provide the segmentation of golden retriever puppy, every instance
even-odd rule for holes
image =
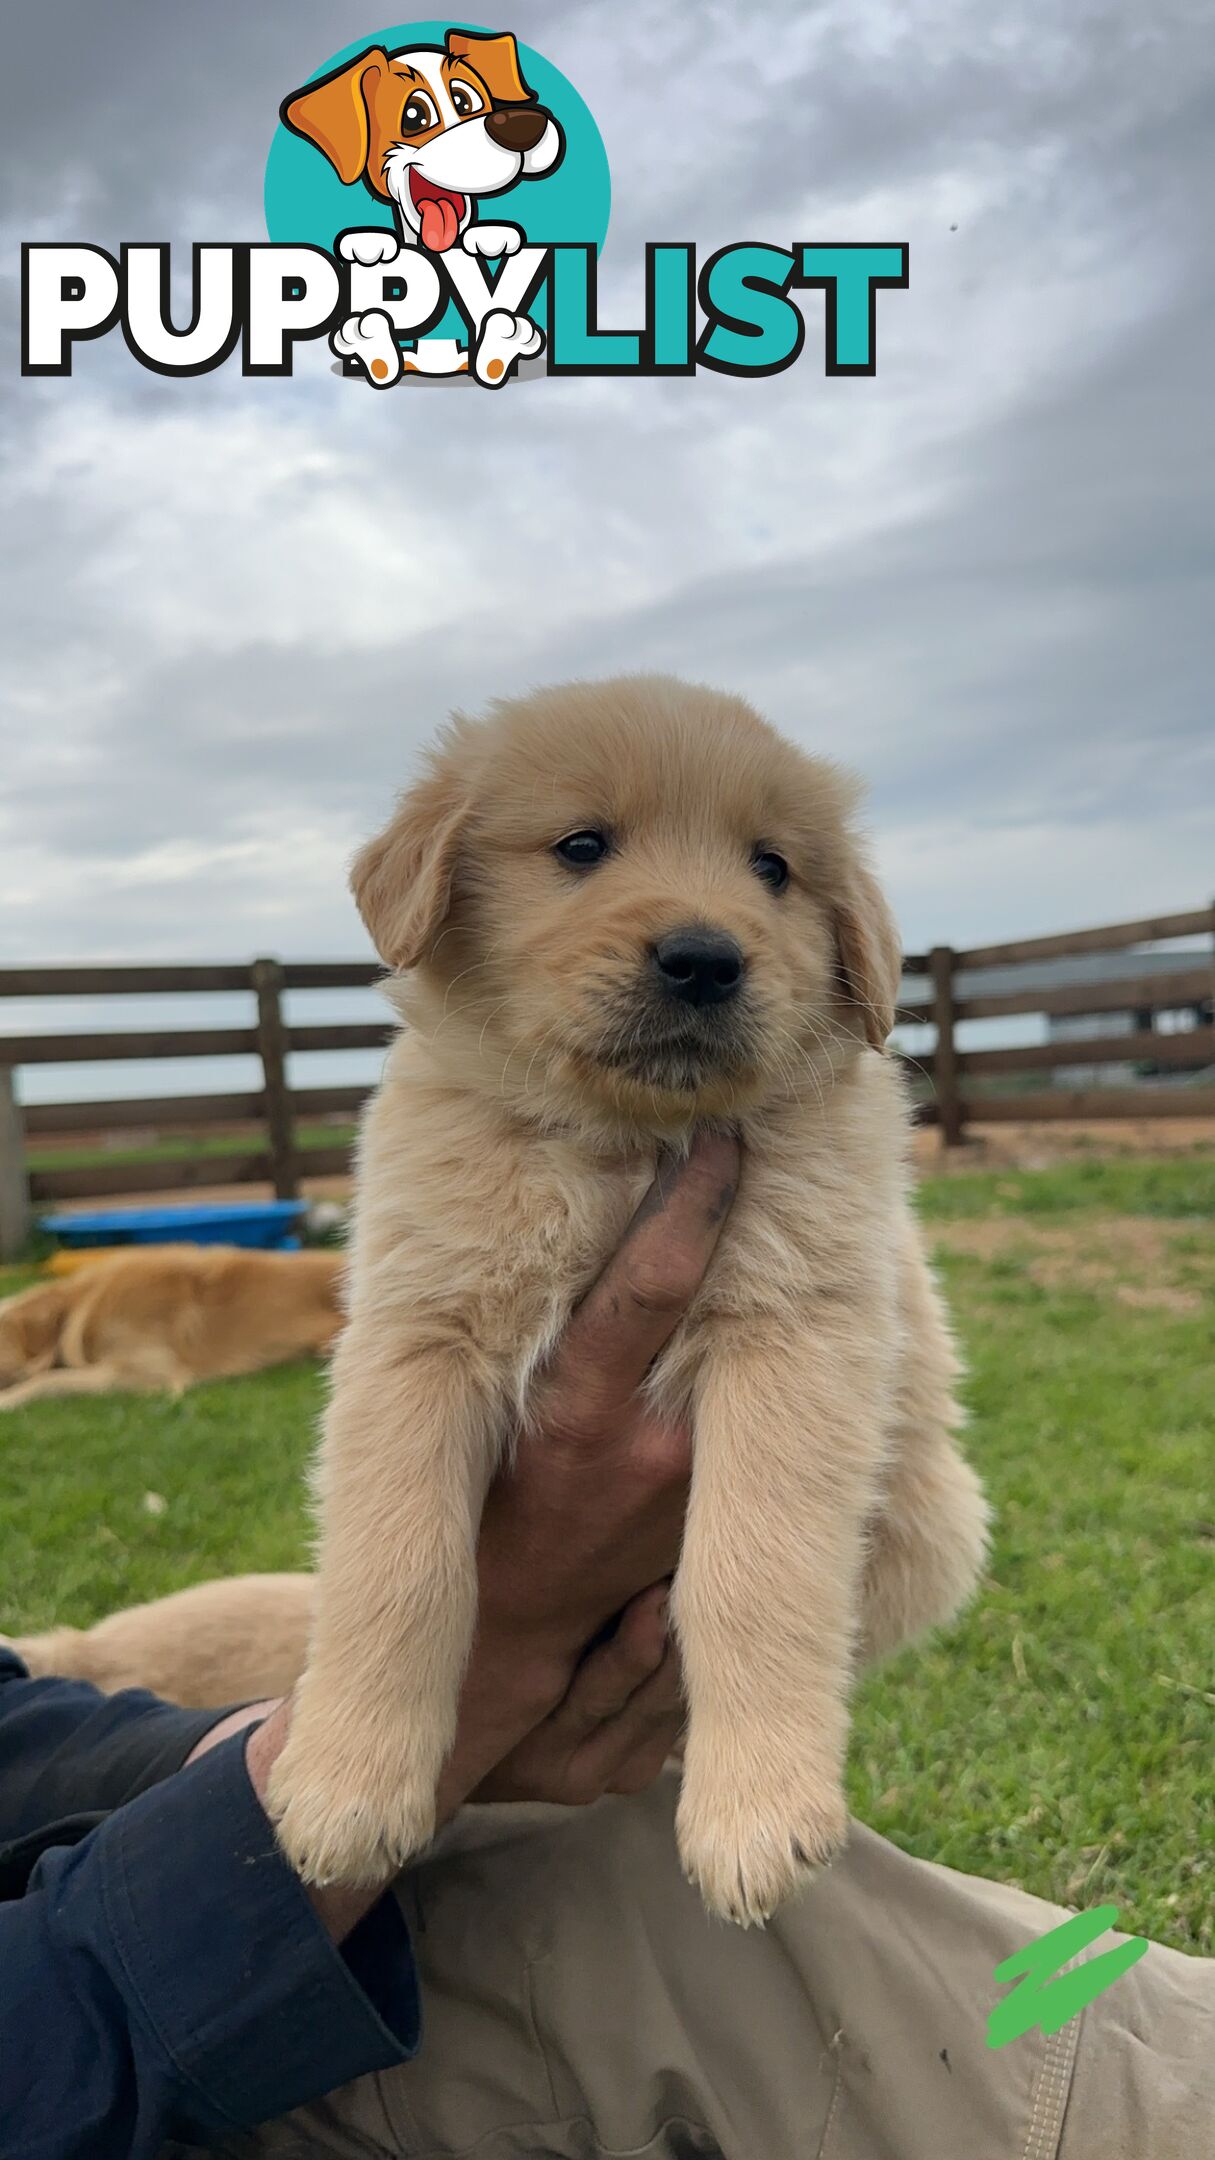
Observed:
[[[87,1680],[106,1693],[135,1686],[187,1707],[211,1708],[288,1694],[303,1670],[314,1580],[304,1573],[252,1574],[197,1584],[162,1598],[111,1614],[87,1629],[62,1626],[36,1636],[0,1638],[17,1652],[33,1676],[60,1675]]]
[[[164,1390],[178,1394],[197,1381],[250,1373],[293,1358],[328,1351],[342,1324],[342,1255],[330,1252],[265,1252],[185,1245],[132,1248],[0,1303],[0,1412],[50,1397],[121,1390]]]
[[[985,1551],[985,1504],[954,1443],[953,1354],[908,1205],[907,1113],[898,1067],[883,1055],[900,977],[899,939],[854,830],[856,787],[832,765],[803,756],[738,699],[658,677],[556,687],[453,723],[386,829],[355,861],[353,889],[408,1025],[396,1041],[361,1133],[348,1326],[338,1346],[319,1468],[320,1574],[309,1662],[271,1795],[283,1847],[308,1879],[376,1880],[427,1843],[475,1617],[474,1546],[485,1487],[505,1448],[527,1445],[529,1408],[547,1356],[662,1161],[704,1122],[729,1123],[743,1137],[743,1178],[709,1274],[647,1383],[656,1407],[693,1424],[695,1470],[672,1603],[690,1710],[677,1830],[684,1866],[716,1914],[759,1922],[840,1848],[849,1688],[856,1665],[953,1613],[973,1588]]]

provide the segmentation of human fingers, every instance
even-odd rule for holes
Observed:
[[[672,1644],[657,1669],[616,1717],[605,1722],[581,1747],[571,1763],[571,1777],[593,1797],[605,1792],[629,1794],[644,1790],[657,1778],[676,1744],[686,1719],[681,1666],[677,1651]]]
[[[634,1598],[621,1617],[613,1636],[589,1651],[574,1676],[566,1697],[553,1713],[550,1722],[554,1739],[572,1751],[624,1711],[633,1697],[661,1669],[667,1650],[666,1610],[668,1587],[664,1582]]]

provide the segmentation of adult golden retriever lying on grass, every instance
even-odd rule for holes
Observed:
[[[671,1600],[690,1709],[677,1833],[685,1868],[716,1913],[759,1922],[837,1851],[846,1830],[842,1779],[853,1668],[954,1612],[973,1587],[985,1552],[985,1511],[978,1483],[954,1446],[953,1351],[907,1203],[908,1118],[898,1067],[883,1055],[901,973],[897,934],[855,832],[856,787],[832,765],[803,756],[739,700],[665,679],[636,678],[551,689],[452,724],[419,783],[354,865],[354,892],[409,1025],[395,1043],[362,1133],[348,1326],[338,1345],[319,1472],[320,1572],[308,1667],[270,1795],[284,1849],[309,1880],[378,1881],[427,1842],[475,1620],[474,1542],[487,1483],[504,1448],[526,1446],[553,1344],[662,1162],[706,1122],[736,1126],[743,1140],[743,1179],[707,1278],[648,1379],[654,1405],[692,1424],[695,1462],[684,1546]]]
[[[197,1381],[250,1373],[296,1357],[327,1352],[342,1325],[342,1256],[329,1252],[257,1252],[185,1245],[139,1248],[98,1258],[97,1264],[28,1290],[0,1304],[0,1411],[51,1397],[133,1389],[181,1392]]]

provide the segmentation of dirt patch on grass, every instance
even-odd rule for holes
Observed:
[[[1033,1224],[1024,1217],[990,1216],[956,1222],[933,1223],[929,1227],[933,1241],[989,1261],[1015,1250],[1032,1250],[1040,1256],[1078,1264],[1102,1266],[1120,1274],[1130,1267],[1137,1273],[1155,1274],[1162,1266],[1171,1240],[1193,1229],[1188,1223],[1134,1216],[1093,1216],[1077,1222]]]
[[[916,1132],[916,1160],[922,1170],[934,1174],[962,1174],[969,1170],[998,1168],[1041,1169],[1063,1162],[1123,1157],[1155,1157],[1205,1153],[1215,1147],[1215,1121],[1207,1119],[1178,1117],[1169,1119],[1121,1120],[1088,1124],[1061,1121],[968,1126],[964,1146],[946,1150],[935,1127],[921,1127]]]
[[[1134,1309],[1162,1310],[1181,1315],[1199,1313],[1206,1302],[1199,1292],[1165,1285],[1151,1286],[1120,1284],[1115,1292],[1118,1302]]]
[[[1200,1312],[1215,1282],[1215,1239],[1207,1252],[1196,1252],[1193,1223],[1135,1216],[1091,1216],[1078,1223],[1035,1223],[1023,1217],[989,1217],[929,1225],[931,1243],[949,1252],[970,1255],[986,1263],[1007,1259],[1019,1263],[1030,1282],[1049,1290],[1077,1289],[1108,1296],[1131,1309],[1158,1309],[1180,1314]]]

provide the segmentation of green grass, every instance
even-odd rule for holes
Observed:
[[[921,1188],[921,1211],[928,1224],[979,1218],[987,1215],[1043,1217],[1098,1213],[1169,1218],[1215,1219],[1215,1154],[1207,1152],[1172,1157],[1080,1160],[1032,1171],[999,1170],[973,1171],[925,1180]]]
[[[132,1396],[52,1401],[10,1414],[0,1426],[4,1490],[0,1505],[0,1629],[28,1632],[61,1620],[83,1625],[118,1606],[153,1597],[191,1581],[242,1571],[299,1567],[305,1558],[301,1473],[315,1432],[321,1389],[320,1369],[305,1365],[197,1388],[176,1402]],[[148,1493],[167,1502],[163,1514],[148,1511]]]
[[[33,1146],[27,1150],[27,1167],[34,1172],[104,1166],[135,1166],[146,1163],[195,1159],[257,1151],[265,1147],[265,1133],[238,1134],[210,1131],[198,1134],[183,1133],[152,1140],[112,1146],[62,1144],[50,1147]],[[353,1145],[355,1125],[297,1125],[294,1134],[296,1149],[303,1154],[316,1149]]]
[[[1215,1596],[1215,1456],[1211,1375],[1215,1354],[1210,1315],[1117,1309],[1096,1293],[1041,1288],[1030,1278],[1027,1262],[1007,1255],[986,1263],[962,1254],[944,1258],[943,1274],[969,1364],[970,1447],[998,1511],[995,1548],[984,1594],[964,1620],[926,1649],[911,1650],[864,1684],[857,1713],[851,1791],[857,1813],[909,1850],[971,1872],[1001,1877],[1066,1905],[1118,1904],[1121,1926],[1190,1949],[1214,1950],[1215,1820],[1211,1807],[1215,1722]],[[926,1195],[930,1215],[941,1196],[939,1186]],[[1211,1237],[1203,1250],[1210,1290]],[[1106,1226],[1094,1217],[1095,1245]]]
[[[858,1814],[910,1851],[1077,1906],[1117,1903],[1121,1925],[1186,1949],[1212,1950],[1215,1825],[1212,1816],[1215,1494],[1212,1490],[1211,1290],[1215,1289],[1215,1165],[1185,1160],[1088,1162],[1036,1172],[963,1173],[926,1181],[921,1196],[969,1363],[970,1447],[995,1503],[998,1529],[989,1580],[971,1613],[927,1649],[912,1650],[863,1684],[857,1708],[850,1791]],[[119,1605],[221,1572],[299,1566],[306,1556],[300,1481],[320,1402],[320,1373],[304,1368],[199,1389],[176,1404],[134,1398],[45,1404],[0,1422],[0,1627],[88,1621]],[[1180,1309],[1144,1309],[1117,1301],[1118,1282],[1141,1283],[1145,1264],[1157,1269]],[[1037,1260],[1062,1233],[1072,1241],[1063,1266],[1046,1284]],[[993,1248],[985,1258],[964,1247],[978,1227]],[[1136,1248],[1133,1219],[1150,1221],[1150,1244]],[[168,1504],[149,1513],[149,1491]]]

